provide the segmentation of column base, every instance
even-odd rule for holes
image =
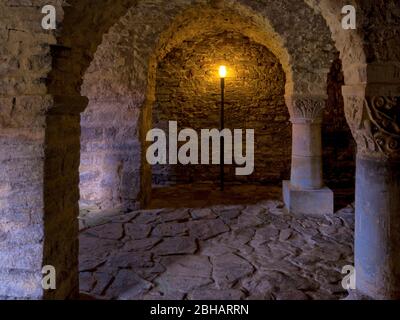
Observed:
[[[314,190],[307,190],[296,188],[291,185],[290,181],[283,181],[283,197],[286,209],[292,214],[305,215],[317,215],[334,214],[334,196],[332,190],[326,187],[320,189]]]

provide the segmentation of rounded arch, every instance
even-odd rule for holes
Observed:
[[[137,28],[141,34],[137,35],[138,47],[141,39],[152,45],[135,49],[148,56],[155,56],[164,54],[184,37],[189,37],[197,32],[205,32],[212,27],[223,27],[238,30],[253,40],[268,47],[280,60],[287,75],[287,94],[303,94],[326,95],[326,79],[335,51],[330,32],[321,14],[316,14],[317,3],[310,6],[302,1],[295,2],[288,0],[277,2],[272,0],[267,4],[252,0],[212,0],[184,1],[176,3],[168,1],[164,4],[143,0],[122,0],[97,4],[93,8],[81,2],[72,0],[69,6],[64,8],[64,19],[62,23],[62,30],[58,37],[58,44],[53,47],[54,67],[49,76],[49,91],[55,94],[62,92],[69,95],[79,94],[83,76],[92,61],[98,46],[106,41],[116,26],[128,29]],[[126,36],[126,30],[117,36]]]
[[[151,112],[155,97],[155,84],[157,64],[174,48],[186,41],[200,35],[209,35],[224,31],[237,32],[266,47],[278,58],[286,74],[286,94],[289,110],[292,106],[292,97],[296,95],[326,97],[326,76],[329,71],[334,49],[330,39],[329,32],[321,17],[314,15],[312,10],[302,2],[293,6],[288,0],[281,3],[271,2],[267,9],[256,1],[247,1],[199,1],[196,5],[191,2],[171,2],[165,7],[161,8],[148,1],[139,1],[133,6],[109,29],[95,53],[94,58],[84,77],[82,94],[93,100],[118,100],[130,108],[130,114],[139,109],[138,121],[140,128],[136,133],[126,127],[125,131],[137,136],[135,144],[142,144],[141,150],[145,150],[144,138],[151,125]],[[131,170],[142,172],[140,182],[142,192],[137,196],[143,203],[150,192],[151,174],[142,151],[141,168],[130,163]],[[316,41],[311,45],[305,44],[304,39]],[[321,32],[317,37],[313,32],[316,27]],[[288,12],[282,20],[279,12]],[[126,107],[122,106],[118,110],[122,112]]]
[[[367,60],[365,52],[365,46],[361,32],[361,28],[354,30],[343,30],[341,20],[343,16],[342,11],[343,6],[349,4],[349,1],[312,0],[305,0],[305,3],[311,7],[315,12],[323,17],[326,24],[329,28],[331,35],[336,47],[339,52],[343,67],[345,84],[350,85],[365,83],[366,81],[366,64]],[[358,8],[360,8],[355,0],[350,2]],[[361,15],[357,15],[357,19],[360,19]]]

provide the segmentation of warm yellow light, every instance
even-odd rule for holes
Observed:
[[[226,66],[220,66],[219,69],[219,74],[220,78],[225,78],[227,75],[227,71]]]

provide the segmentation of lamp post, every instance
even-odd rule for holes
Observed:
[[[224,128],[224,105],[225,83],[225,78],[227,74],[227,71],[226,66],[220,66],[219,69],[219,73],[221,85],[221,99],[220,120],[220,126],[221,134]],[[221,191],[224,191],[224,148],[224,137],[221,135],[220,148],[220,187]]]

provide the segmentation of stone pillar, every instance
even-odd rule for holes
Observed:
[[[16,116],[6,118],[0,115],[6,126],[0,128],[0,299],[63,299],[77,296],[79,287],[78,272],[78,206],[79,194],[78,189],[79,177],[78,173],[79,159],[79,116],[86,104],[86,99],[78,97],[55,97],[51,95],[34,96],[32,95],[0,100],[0,107],[14,106]],[[44,290],[42,286],[42,268],[48,264],[56,268],[56,290]]]
[[[400,96],[399,87],[388,85],[384,86],[380,85],[343,86],[343,93],[345,100],[345,106],[346,116],[357,143],[356,202],[355,251],[356,285],[356,294],[374,299],[400,299],[400,149]]]
[[[87,98],[76,96],[54,96],[53,104],[47,113],[46,122],[45,149],[44,176],[44,232],[43,265],[51,265],[55,267],[57,284],[56,290],[44,290],[43,299],[56,299],[77,298],[79,293],[79,284],[78,261],[79,247],[78,236],[79,228],[78,224],[79,206],[79,175],[80,153],[80,115],[88,104]]]
[[[321,135],[322,113],[325,105],[325,101],[323,97],[309,97],[289,96],[287,102],[291,115],[291,121],[293,126],[291,180],[283,182],[283,195],[285,204],[288,211],[295,214],[319,215],[333,213],[333,192],[329,189],[324,187],[322,173],[322,150]]]

